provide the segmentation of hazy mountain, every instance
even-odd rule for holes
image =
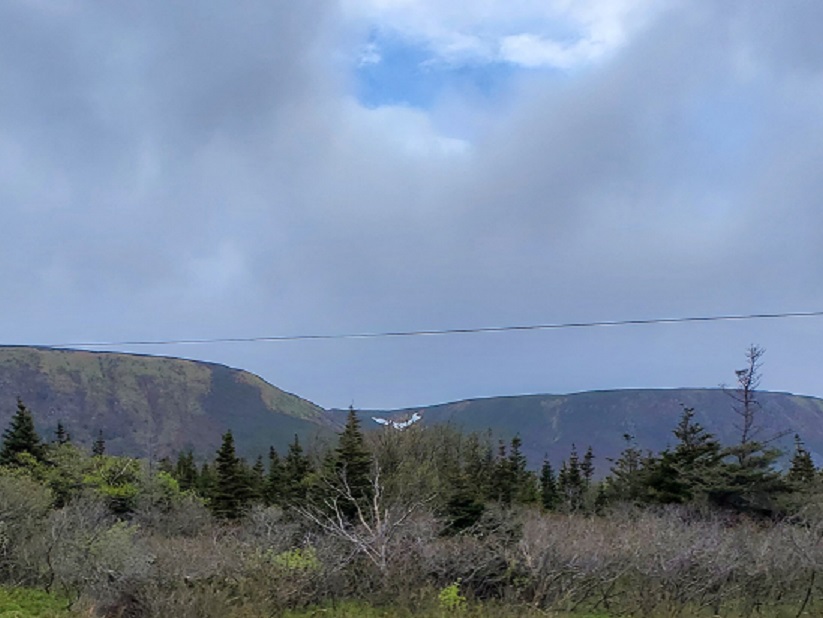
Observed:
[[[216,364],[153,356],[19,347],[0,347],[0,427],[5,428],[16,408],[16,397],[20,397],[33,412],[41,436],[50,440],[59,420],[77,443],[90,444],[102,429],[109,453],[161,457],[188,448],[210,457],[219,445],[223,433],[231,428],[240,452],[250,455],[267,452],[269,445],[275,445],[282,453],[296,432],[305,441],[330,432],[333,421],[319,406],[272,386],[254,374]]]
[[[739,438],[739,419],[734,410],[735,402],[728,392],[718,389],[638,390],[595,391],[564,395],[534,395],[478,399],[403,410],[361,412],[364,426],[372,429],[392,430],[370,419],[376,417],[401,421],[419,413],[421,425],[447,423],[466,431],[492,430],[494,437],[508,440],[518,433],[522,439],[524,450],[533,465],[538,465],[546,453],[555,464],[568,455],[571,445],[575,444],[581,454],[591,444],[602,472],[608,471],[608,458],[616,458],[625,446],[624,434],[632,436],[640,448],[658,451],[675,442],[672,432],[685,406],[695,408],[695,419],[719,437],[724,444],[734,444]],[[757,419],[760,430],[756,437],[766,441],[783,434],[774,444],[791,451],[795,432],[800,435],[819,463],[823,463],[823,400],[782,393],[758,393],[760,408]],[[341,415],[343,411],[334,411],[335,416]]]
[[[19,395],[33,411],[41,436],[50,440],[59,420],[79,443],[90,445],[102,429],[109,453],[161,457],[189,447],[202,456],[212,457],[225,430],[232,429],[240,452],[250,457],[266,452],[271,444],[283,453],[296,432],[307,445],[317,438],[326,439],[344,423],[345,411],[327,410],[275,387],[253,374],[221,365],[165,357],[20,347],[0,347],[0,428],[5,428],[15,409],[15,400]],[[533,395],[479,399],[401,410],[360,412],[365,429],[398,431],[370,420],[372,416],[400,422],[412,420],[417,413],[422,425],[449,423],[465,431],[491,431],[495,440],[521,436],[525,453],[536,467],[546,453],[555,464],[567,456],[573,443],[581,453],[592,445],[601,474],[609,470],[608,458],[615,458],[625,446],[624,435],[632,435],[639,448],[659,451],[674,441],[672,433],[684,406],[695,408],[696,419],[728,445],[739,439],[733,398],[720,389],[594,391],[565,395]],[[775,444],[790,450],[795,432],[800,435],[819,463],[823,463],[823,400],[780,393],[758,393],[760,440],[784,434]]]

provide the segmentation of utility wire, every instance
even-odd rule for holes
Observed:
[[[802,312],[760,313],[642,319],[515,325],[469,328],[459,328],[338,334],[315,334],[189,339],[140,340],[96,342],[72,342],[40,345],[47,348],[80,348],[134,346],[189,345],[202,344],[277,342],[295,341],[369,339],[400,337],[429,336],[525,331],[554,330],[601,327],[731,321],[817,317],[823,316],[823,311]]]

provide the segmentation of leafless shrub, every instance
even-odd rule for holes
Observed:
[[[34,584],[39,582],[42,573],[44,557],[40,540],[46,528],[46,522],[52,501],[52,494],[48,489],[25,476],[8,474],[0,474],[0,581],[12,584]]]

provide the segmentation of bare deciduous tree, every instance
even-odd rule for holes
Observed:
[[[373,464],[369,499],[364,502],[359,492],[355,492],[346,478],[345,469],[338,471],[336,478],[328,480],[325,484],[325,495],[317,503],[297,508],[300,514],[329,534],[347,543],[352,548],[352,555],[364,555],[383,576],[388,572],[391,553],[405,526],[416,512],[433,500],[434,496],[406,500],[388,499],[381,476],[380,464],[375,460]],[[345,515],[353,511],[355,515],[353,521]]]

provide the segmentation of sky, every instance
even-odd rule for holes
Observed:
[[[0,6],[0,343],[51,345],[356,333],[823,310],[823,37],[823,3],[814,1],[488,0],[240,0],[236,2],[159,0],[5,0]],[[732,383],[749,344],[764,347],[763,388],[823,396],[823,317],[390,338],[89,347],[216,361],[255,372],[275,385],[327,407],[394,408],[488,396],[641,387],[710,387]]]

